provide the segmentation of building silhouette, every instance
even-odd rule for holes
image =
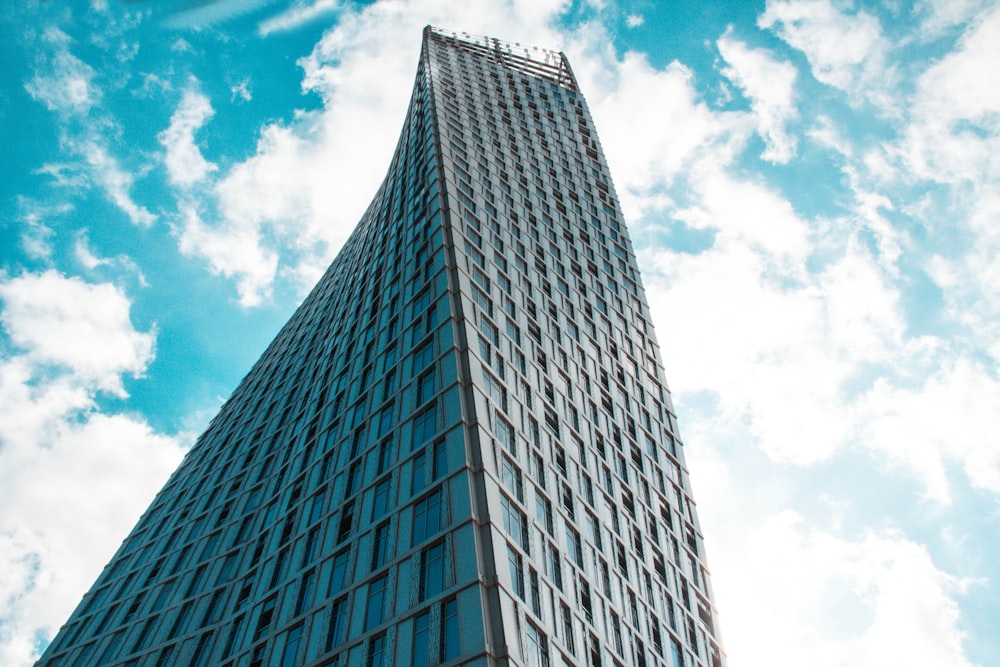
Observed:
[[[195,444],[42,657],[39,665],[218,665],[224,667],[382,665],[561,665],[722,667],[723,663],[702,542],[676,422],[629,236],[589,112],[564,54],[427,28],[407,117],[385,181],[334,262]]]

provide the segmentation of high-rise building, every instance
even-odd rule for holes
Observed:
[[[673,410],[629,236],[589,112],[564,54],[426,28],[410,107],[386,178],[361,221],[329,269],[193,447],[45,653],[41,665],[219,665],[223,667],[381,665],[562,665],[720,667],[723,663],[700,532]]]

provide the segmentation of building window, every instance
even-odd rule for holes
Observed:
[[[329,652],[344,642],[345,638],[348,621],[348,600],[346,595],[334,601],[330,614],[330,621],[326,641],[325,651]]]
[[[541,618],[542,614],[540,588],[539,590],[539,582],[537,573],[533,568],[529,567],[528,570],[529,575],[530,599],[533,613],[538,617]]]
[[[416,319],[426,312],[430,304],[430,294],[429,290],[424,290],[416,297],[412,305],[412,319]]]
[[[328,591],[329,596],[335,595],[343,589],[347,580],[348,572],[349,554],[349,550],[345,549],[339,553],[334,557],[331,576]]]
[[[681,647],[679,643],[672,637],[670,638],[671,648],[671,667],[685,667],[685,663],[683,659]]]
[[[530,667],[549,667],[549,662],[547,640],[546,636],[531,622],[527,620],[525,637],[526,641],[527,665]]]
[[[310,570],[303,575],[296,602],[295,611],[296,615],[300,614],[312,605],[313,591],[315,586],[316,574],[315,570]]]
[[[506,531],[525,552],[529,551],[526,515],[516,507],[513,502],[504,495],[501,498],[504,527]]]
[[[379,416],[377,433],[375,437],[381,437],[387,434],[394,427],[393,411],[393,407],[391,404],[382,410]]]
[[[482,374],[487,393],[497,406],[505,413],[507,412],[507,394],[505,386],[489,372],[483,369]],[[505,434],[509,432],[505,428]],[[510,446],[505,443],[505,446]]]
[[[423,411],[414,419],[413,426],[413,448],[416,448],[434,436],[438,429],[438,421],[437,408],[436,404],[431,404],[428,408]]]
[[[441,649],[440,660],[443,662],[456,658],[460,653],[460,637],[457,604],[457,599],[451,599],[442,605],[441,636],[440,645]]]
[[[317,557],[320,544],[319,533],[320,531],[318,525],[310,530],[307,536],[301,566],[304,566],[313,563]]]
[[[200,626],[204,627],[216,622],[219,618],[223,607],[222,603],[226,590],[223,588],[215,591],[207,607]]]
[[[571,654],[575,655],[575,649],[573,621],[570,609],[565,603],[560,602],[563,637],[564,642]]]
[[[566,526],[566,532],[567,548],[574,561],[581,568],[583,568],[583,557],[581,539],[579,533],[567,523]]]
[[[390,523],[387,521],[376,528],[373,543],[371,569],[374,571],[381,567],[389,560],[391,553]]]
[[[509,424],[498,414],[496,419],[495,430],[498,441],[513,455],[517,457],[517,450],[513,427]]]
[[[382,623],[384,617],[384,613],[387,581],[387,576],[383,575],[370,583],[368,587],[368,591],[365,628],[366,631],[372,629]]]
[[[443,439],[434,443],[432,452],[433,456],[432,471],[432,479],[437,480],[448,472],[447,451],[446,443]]]
[[[411,495],[415,495],[424,488],[427,482],[426,478],[427,474],[427,463],[428,451],[426,449],[413,458],[411,485]]]
[[[536,513],[536,520],[542,525],[550,536],[554,535],[553,517],[552,512],[551,502],[540,493],[537,489],[535,493]]]
[[[246,615],[239,615],[231,625],[231,628],[221,657],[226,658],[230,656],[236,647],[239,638],[243,623],[246,619]],[[210,632],[205,634],[210,636]]]
[[[208,648],[211,644],[212,632],[205,632],[200,637],[191,659],[191,664],[194,665],[204,664],[206,662]]]
[[[508,564],[512,587],[515,594],[522,600],[525,598],[524,591],[523,561],[520,553],[508,544]]]
[[[441,493],[438,489],[415,504],[413,516],[412,539],[411,544],[415,545],[422,542],[439,531],[441,527]]]
[[[506,489],[520,501],[523,502],[523,492],[522,473],[519,467],[514,464],[507,456],[502,455],[501,460],[501,475],[502,481]]]
[[[388,507],[391,477],[387,477],[377,483],[374,489],[374,497],[373,504],[372,519],[375,520],[383,516],[386,512]]]
[[[381,474],[390,468],[395,461],[395,442],[390,438],[386,438],[380,445],[378,470],[378,474]]]
[[[411,483],[411,494],[416,494],[424,488],[427,482],[427,473],[430,468],[430,479],[437,480],[447,472],[447,448],[445,440],[439,440],[416,456],[413,460]]]
[[[544,553],[544,564],[546,575],[551,578],[558,588],[562,591],[561,562],[561,556],[554,544],[548,543],[547,548]]]
[[[369,641],[368,652],[367,667],[387,667],[389,655],[387,637],[386,632],[374,637]]]
[[[417,404],[420,405],[431,399],[436,392],[437,388],[436,371],[432,368],[420,376],[417,385]]]
[[[395,393],[397,386],[397,374],[395,369],[390,369],[386,375],[384,382],[383,389],[382,400],[386,400]]]
[[[430,612],[425,612],[414,618],[413,649],[413,654],[411,667],[429,667],[431,663],[429,659],[429,628]]]
[[[431,598],[441,593],[444,588],[445,568],[445,542],[440,542],[423,550],[421,554],[420,569],[420,582],[419,599],[423,600]]]
[[[348,502],[343,509],[338,529],[337,542],[339,543],[344,541],[350,534],[353,528],[353,512],[354,506],[353,502]]]
[[[425,369],[434,359],[434,349],[433,340],[429,340],[414,351],[413,357],[413,375],[415,376]]]
[[[108,643],[97,664],[109,664],[117,654],[120,648],[122,640],[124,636],[124,630],[120,630],[112,636]]]
[[[273,596],[261,604],[261,610],[258,616],[258,620],[254,635],[253,641],[256,641],[267,633],[273,618],[275,602],[276,598]]]
[[[319,520],[323,513],[326,489],[324,488],[312,496],[310,512],[308,523],[312,524]]]
[[[287,632],[280,667],[295,667],[296,663],[296,659],[301,638],[303,625],[299,624]]]

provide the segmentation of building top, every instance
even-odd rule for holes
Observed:
[[[565,54],[540,47],[531,47],[486,36],[475,36],[465,32],[448,31],[429,25],[424,30],[424,40],[430,39],[442,44],[480,54],[509,68],[548,80],[574,93],[578,91],[576,81]]]

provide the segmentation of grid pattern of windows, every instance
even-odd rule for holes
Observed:
[[[565,56],[427,28],[407,118],[386,179],[335,261],[201,436],[39,663],[159,664],[286,665],[391,664],[409,654],[415,666],[491,654],[529,665],[576,664],[722,667],[704,551],[673,411],[634,255],[590,116]],[[494,571],[498,585],[486,585],[477,565]]]

